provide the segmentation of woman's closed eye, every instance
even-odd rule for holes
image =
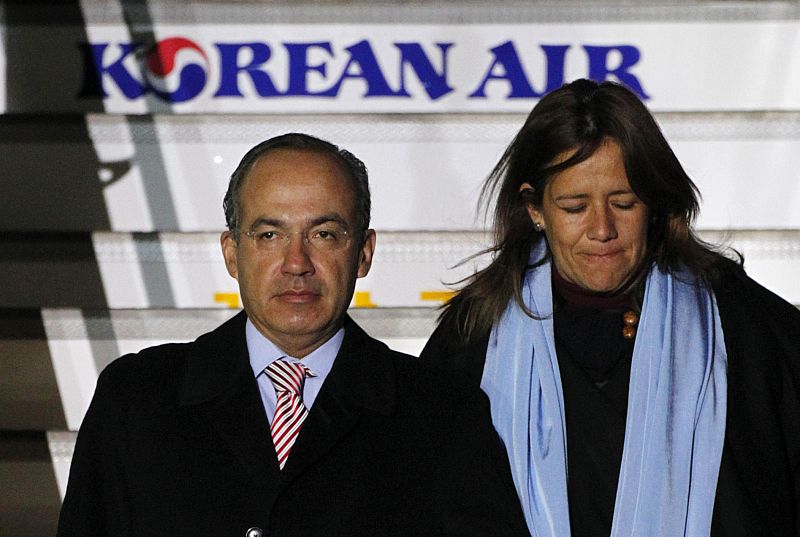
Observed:
[[[579,204],[575,205],[560,205],[559,208],[563,211],[569,214],[578,214],[582,212],[586,209],[587,205],[585,204]]]
[[[630,194],[617,197],[610,198],[610,202],[612,206],[617,209],[624,210],[629,210],[633,209],[639,205],[640,201],[635,195]]]

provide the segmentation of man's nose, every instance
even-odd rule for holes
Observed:
[[[304,235],[300,232],[289,235],[284,251],[283,264],[282,268],[285,273],[296,275],[306,275],[314,272],[314,266],[310,254],[311,247],[307,242]]]

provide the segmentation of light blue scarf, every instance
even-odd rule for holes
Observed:
[[[705,537],[709,536],[725,430],[727,374],[727,358],[715,297],[687,271],[672,276],[653,268],[647,278],[645,295],[632,358],[625,437],[611,537]],[[514,481],[531,533],[536,537],[569,537],[570,529],[567,488],[567,458],[564,404],[553,330],[550,263],[546,263],[527,273],[523,290],[524,304],[542,320],[531,319],[512,301],[491,333],[481,385],[489,397],[493,422],[504,443],[510,459]],[[531,256],[532,262],[541,258],[541,248]]]

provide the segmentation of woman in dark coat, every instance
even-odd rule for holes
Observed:
[[[800,311],[747,277],[738,261],[732,261],[696,237],[692,225],[698,209],[698,191],[681,166],[650,113],[634,94],[617,84],[578,80],[547,95],[538,103],[486,182],[484,195],[496,195],[493,262],[473,276],[448,305],[421,356],[443,368],[464,370],[490,397],[494,424],[507,449],[517,490],[532,534],[539,537],[797,536],[800,495]]]

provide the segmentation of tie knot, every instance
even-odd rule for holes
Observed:
[[[265,370],[265,372],[272,382],[275,388],[276,392],[287,391],[300,395],[305,377],[310,375],[310,370],[302,364],[285,361],[280,359],[272,362]]]

